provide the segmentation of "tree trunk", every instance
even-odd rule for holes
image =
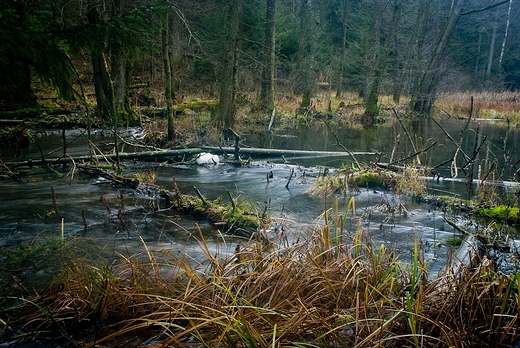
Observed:
[[[103,52],[105,49],[105,44],[103,38],[100,38],[98,45],[90,48],[92,61],[93,76],[93,80],[96,98],[97,110],[98,114],[108,119],[111,112],[111,102],[109,88],[109,73],[106,67]],[[96,7],[93,4],[88,12],[87,17],[90,25],[97,25],[100,21],[100,14]]]
[[[512,4],[513,0],[510,0],[509,3],[506,25],[504,37],[501,48],[501,51],[499,59],[498,68],[499,73],[501,72],[501,68],[505,49],[507,41],[509,30],[511,19],[511,12]]]
[[[118,114],[122,115],[126,115],[128,111],[126,107],[127,107],[127,65],[126,52],[122,47],[112,48],[111,61],[111,75],[113,79],[115,104]]]
[[[399,83],[399,79],[401,64],[400,50],[398,32],[399,34],[399,13],[400,9],[397,0],[394,0],[394,3],[392,17],[393,44],[394,61],[393,68],[393,79],[394,83],[392,92],[393,98],[394,103],[399,104],[400,100],[401,87]]]
[[[296,71],[296,92],[301,93],[302,95],[301,107],[309,107],[315,86],[315,73],[314,68],[317,42],[320,23],[320,14],[319,10],[320,6],[320,0],[301,0],[300,17],[300,23],[299,46]]]
[[[240,44],[239,32],[243,13],[243,0],[231,0],[228,11],[227,19],[227,50],[223,64],[223,68],[221,74],[221,80],[219,104],[219,112],[217,122],[226,129],[233,128],[235,122],[236,110],[237,78],[238,60],[238,56]]]
[[[305,47],[311,42],[308,37],[309,26],[311,21],[310,11],[309,9],[313,4],[309,4],[313,0],[302,0],[301,3],[299,44],[298,59],[298,64],[297,73],[299,77],[299,88],[302,95],[300,106],[305,108],[310,106],[310,98],[311,100],[313,86],[311,86],[310,77],[311,72],[310,67],[311,66],[310,59],[311,59],[309,50]]]
[[[264,60],[263,64],[262,79],[260,98],[261,109],[267,114],[271,114],[274,108],[274,90],[275,68],[275,46],[276,42],[275,38],[276,24],[276,0],[267,0],[266,16],[265,39]]]
[[[128,54],[126,44],[121,39],[116,37],[117,38],[109,38],[108,41],[110,53],[110,74],[112,78],[114,93],[113,97],[115,98],[114,102],[118,116],[128,121],[132,114],[128,94],[128,86],[127,82],[128,78]],[[125,9],[125,0],[112,0],[112,18],[118,18],[124,15]]]
[[[436,98],[437,86],[441,76],[440,69],[445,56],[444,54],[451,36],[460,17],[465,0],[453,0],[452,7],[446,24],[444,28],[441,32],[431,57],[425,69],[420,77],[411,99],[411,106],[414,111],[424,114],[430,112]]]
[[[110,115],[110,102],[107,97],[108,93],[108,74],[105,68],[101,52],[91,52],[93,73],[93,79],[96,99],[97,109],[97,113],[102,116],[106,118]]]
[[[323,157],[337,157],[370,156],[380,155],[376,152],[319,151],[297,150],[263,148],[244,148],[240,150],[240,154],[244,156],[256,158],[280,158],[290,159],[298,157],[314,158]],[[195,156],[203,152],[207,152],[220,155],[225,155],[233,153],[236,149],[233,147],[214,147],[205,146],[201,147],[152,151],[132,152],[127,153],[123,152],[119,153],[120,160],[134,161],[135,159],[144,160],[162,160],[166,158],[181,158],[185,159],[191,156]],[[14,162],[6,162],[5,165],[9,167],[24,166],[54,165],[75,162],[87,162],[94,158],[99,161],[110,160],[114,160],[117,158],[116,154],[103,154],[91,156],[89,155],[79,156],[71,156],[55,158],[45,158]]]
[[[482,81],[482,80],[479,75],[480,75],[480,65],[482,46],[482,28],[479,32],[476,57],[473,80],[473,84],[476,86],[480,86]]]
[[[168,126],[168,141],[175,141],[174,126],[174,118],[173,103],[174,97],[173,80],[173,76],[171,66],[171,62],[169,42],[170,31],[169,28],[169,14],[167,11],[163,16],[161,36],[162,42],[162,53],[164,73],[165,85],[165,98],[167,114]]]
[[[486,70],[486,80],[489,80],[491,76],[492,65],[493,61],[495,44],[496,40],[497,25],[497,21],[498,13],[495,17],[495,21],[493,26],[490,44],[488,59]]]
[[[336,94],[336,98],[340,98],[342,93],[343,87],[343,83],[344,65],[345,61],[346,43],[347,28],[348,10],[348,0],[343,0],[342,26],[342,43],[340,57],[338,78],[338,82]]]
[[[368,63],[370,71],[371,80],[369,85],[367,98],[365,100],[365,112],[363,118],[363,125],[367,128],[373,125],[374,117],[379,113],[378,103],[378,99],[383,72],[387,63],[387,49],[388,41],[382,45],[381,40],[381,31],[384,8],[380,2],[377,2],[376,13],[374,17],[374,22],[372,26],[374,33],[371,45],[374,53]]]

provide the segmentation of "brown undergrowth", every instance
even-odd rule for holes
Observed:
[[[60,275],[45,290],[30,297],[10,298],[18,305],[1,310],[0,319],[3,342],[19,342],[29,338],[42,343],[49,339],[67,341],[73,346],[145,347],[361,347],[374,346],[397,347],[466,347],[509,346],[517,339],[519,304],[519,275],[496,274],[489,262],[481,262],[477,268],[467,267],[455,274],[449,270],[433,281],[429,280],[417,246],[412,264],[404,265],[386,247],[375,245],[360,227],[351,233],[341,233],[345,217],[337,215],[333,216],[325,215],[325,223],[308,232],[306,239],[289,244],[283,233],[270,243],[255,241],[237,245],[230,256],[210,250],[201,233],[198,240],[204,255],[199,260],[165,250],[152,251],[143,243],[143,252],[133,255],[121,255],[113,262],[97,262],[73,258],[61,265]]]
[[[480,118],[505,119],[509,120],[512,124],[517,125],[520,121],[520,96],[517,92],[504,91],[500,92],[474,92],[476,93],[464,92],[452,93],[448,95],[441,95],[435,105],[438,108],[444,110],[453,115],[462,114],[462,117],[468,117],[469,113],[472,108],[471,99],[473,96],[473,113],[472,117]]]

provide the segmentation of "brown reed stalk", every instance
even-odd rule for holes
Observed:
[[[81,215],[84,226],[85,231],[87,230],[88,226],[88,225],[85,213],[85,206],[82,206],[81,213]]]
[[[424,265],[418,254],[414,267],[407,266],[396,258],[395,253],[382,246],[376,246],[359,226],[352,244],[327,243],[328,236],[319,225],[307,233],[305,238],[294,244],[267,248],[255,241],[244,243],[228,253],[211,248],[200,230],[197,238],[202,255],[192,257],[167,250],[154,251],[142,241],[145,250],[134,255],[122,255],[113,265],[79,260],[66,263],[59,279],[31,300],[47,312],[37,310],[37,306],[26,304],[0,312],[0,318],[9,313],[11,327],[27,335],[46,332],[52,338],[51,328],[57,324],[65,330],[65,334],[87,347],[104,346],[120,347],[150,341],[159,346],[255,347],[290,346],[330,347],[403,346],[461,347],[466,346],[509,346],[518,327],[518,313],[519,275],[499,275],[493,271],[492,264],[484,262],[475,268],[463,268],[460,273],[443,275],[440,279],[429,281],[423,277]]]
[[[52,200],[53,210],[56,215],[60,214],[59,213],[55,191],[53,186],[51,186],[51,190]]]
[[[110,214],[111,216],[111,210],[109,205],[103,193],[101,193],[101,197],[100,199],[106,210],[109,216]]]

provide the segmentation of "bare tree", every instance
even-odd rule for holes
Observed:
[[[266,14],[265,21],[266,21],[265,28],[265,41],[264,56],[262,74],[262,80],[260,98],[261,107],[265,113],[271,113],[274,108],[274,93],[275,71],[275,64],[276,26],[276,0],[267,0]]]
[[[502,64],[505,49],[507,41],[511,19],[511,11],[513,0],[509,0],[509,5],[507,15],[506,25],[505,32],[501,48],[501,51],[499,59],[498,68],[499,72],[500,72]]]
[[[476,13],[486,11],[501,5],[510,1],[510,0],[501,1],[481,8],[472,8],[466,11],[463,11],[466,0],[452,0],[451,6],[446,18],[447,18],[439,34],[432,52],[425,67],[419,77],[413,91],[410,104],[413,110],[420,113],[429,113],[436,98],[437,87],[441,78],[442,66],[446,57],[445,53],[449,42],[457,23],[462,16],[470,15]]]
[[[348,8],[348,0],[343,0],[342,21],[342,42],[340,54],[339,69],[338,68],[339,74],[336,94],[336,98],[340,98],[342,93],[343,87],[343,76],[344,72],[345,58],[347,34],[347,30]]]
[[[162,44],[162,53],[164,73],[165,83],[165,98],[167,114],[168,126],[167,136],[169,141],[175,141],[174,126],[174,116],[173,103],[175,98],[172,66],[171,61],[170,34],[170,12],[164,12],[162,20],[161,40]]]
[[[225,128],[230,128],[234,127],[236,112],[237,80],[238,74],[238,58],[240,47],[240,39],[239,35],[243,12],[244,0],[231,0],[229,4],[226,23],[227,27],[225,49],[226,50],[221,73],[220,95],[219,102],[219,110],[217,122]]]

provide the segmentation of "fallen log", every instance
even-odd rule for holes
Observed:
[[[16,162],[5,162],[5,165],[10,167],[15,166],[36,166],[52,164],[65,164],[73,161],[78,162],[87,162],[93,159],[100,161],[107,159],[112,160],[116,159],[116,154],[105,154],[103,155],[96,155],[90,156],[86,155],[82,156],[71,156],[45,159],[33,159]],[[181,149],[167,150],[149,151],[125,153],[119,153],[119,158],[124,159],[139,160],[153,158],[162,158],[197,154],[203,151],[201,148],[193,148],[189,149]]]
[[[25,119],[0,119],[0,124],[17,124],[25,122]]]
[[[94,184],[105,183],[110,183],[123,186],[129,187],[135,190],[139,186],[139,182],[138,178],[130,176],[124,176],[116,174],[95,166],[79,165],[78,168],[84,172],[90,175],[98,175],[103,177],[107,179],[107,181],[100,182]]]
[[[289,157],[305,156],[312,157],[347,157],[353,155],[376,155],[376,152],[350,152],[314,151],[258,148],[242,148],[239,153],[242,155],[260,158],[264,158],[273,157],[282,158],[282,156]],[[189,156],[203,152],[209,152],[222,155],[235,153],[235,149],[231,147],[213,147],[206,146],[195,148],[148,151],[125,153],[119,153],[119,159],[141,160],[153,158],[161,158]],[[52,158],[37,158],[24,161],[14,162],[4,162],[8,167],[18,166],[36,166],[52,164],[65,164],[73,161],[78,162],[87,162],[93,159],[100,161],[105,159],[116,160],[116,154],[104,154],[106,155],[84,156],[71,156]]]
[[[351,156],[351,154],[358,155],[377,155],[377,152],[349,152],[319,151],[299,150],[277,149],[255,148],[240,148],[240,155],[263,157],[261,158],[272,157],[276,157],[281,158],[282,156],[289,157],[305,156],[316,157],[344,157]],[[219,154],[230,154],[235,152],[235,148],[231,147],[217,147],[203,146],[201,149],[205,152],[211,152]]]

